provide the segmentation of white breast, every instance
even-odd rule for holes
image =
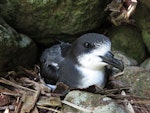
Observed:
[[[103,88],[105,84],[104,81],[105,83],[104,75],[105,77],[104,72],[104,68],[103,68],[100,70],[91,70],[80,66],[76,66],[76,68],[82,76],[82,79],[80,85],[79,84],[78,88],[86,88],[90,86],[95,85],[98,87],[99,87]]]

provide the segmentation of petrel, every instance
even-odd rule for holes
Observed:
[[[114,58],[114,56],[111,52],[111,43],[108,37],[105,36],[101,34],[95,33],[88,33],[81,36],[71,44],[62,42],[47,49],[43,52],[41,58],[40,57],[42,75],[47,79],[44,80],[51,84],[55,84],[57,82],[62,82],[72,88],[78,88],[80,89],[87,88],[94,85],[97,87],[102,88],[104,87],[107,81],[108,76],[106,69],[108,64],[109,65],[110,65],[121,70],[121,72],[124,68],[122,61],[118,60],[119,59]]]

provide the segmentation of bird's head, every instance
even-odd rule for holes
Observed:
[[[84,35],[83,35],[76,40],[72,45],[71,50],[71,55],[77,60],[78,64],[84,67],[91,69],[98,69],[102,68],[107,65],[111,65],[121,70],[123,70],[124,67],[122,62],[114,57],[114,56],[111,52],[111,43],[109,39],[105,36],[100,34],[94,33],[88,33]]]

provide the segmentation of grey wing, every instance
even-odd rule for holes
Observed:
[[[41,58],[40,57],[41,68],[41,72],[43,78],[44,76],[45,81],[48,83],[55,84],[57,82],[58,78],[59,63],[64,59],[61,54],[61,49],[59,45],[55,45],[47,49],[43,52]]]
[[[42,54],[41,59],[40,57],[41,69],[41,73],[47,83],[55,84],[58,80],[59,65],[64,59],[64,58],[66,55],[71,45],[72,44],[66,43],[60,43],[62,44],[55,45],[45,50]]]

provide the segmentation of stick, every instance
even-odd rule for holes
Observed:
[[[15,106],[13,105],[7,105],[9,106],[4,106],[0,107],[0,110],[4,110],[8,108],[10,110],[14,110],[15,108]]]
[[[135,113],[135,112],[132,105],[131,104],[128,100],[129,99],[124,99],[124,104],[127,110],[131,113]],[[125,96],[123,95],[126,95],[125,91],[123,91],[122,90],[121,95]]]
[[[22,86],[16,84],[10,81],[3,78],[1,78],[0,81],[1,83],[9,85],[17,88],[27,90],[32,92],[36,92],[36,91]]]
[[[41,106],[36,106],[41,109],[45,109],[51,111],[58,113],[60,113],[62,112],[55,109],[50,108]]]
[[[118,78],[116,77],[120,76],[124,74],[124,70],[123,72],[118,73],[114,75],[113,74],[113,78]]]
[[[64,100],[61,102],[67,105],[77,109],[85,112],[92,113],[92,110],[89,110],[85,108],[83,108],[72,103]]]

